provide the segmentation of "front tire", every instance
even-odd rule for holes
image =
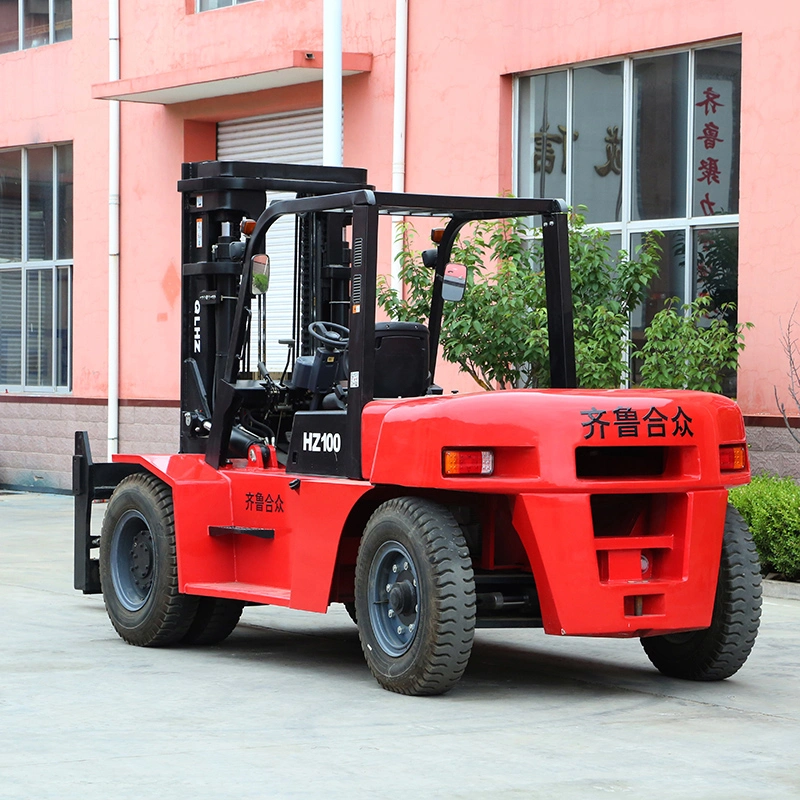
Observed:
[[[470,556],[462,532],[450,512],[439,504],[413,497],[402,497],[387,502],[378,507],[368,522],[359,548],[355,579],[355,603],[362,649],[371,671],[381,686],[391,691],[409,695],[435,695],[448,691],[462,676],[471,653],[475,624],[475,588]]]
[[[173,504],[170,487],[149,473],[138,473],[123,479],[113,493],[104,516],[100,545],[100,578],[107,613],[118,634],[128,643],[140,646],[164,646],[179,642],[187,633],[197,613],[198,598],[179,593]]]
[[[642,638],[641,643],[649,659],[660,672],[671,677],[699,681],[714,681],[726,679],[736,673],[746,661],[753,647],[759,627],[761,608],[761,576],[757,553],[748,527],[736,509],[729,505],[726,518],[719,574],[711,625],[708,629],[684,633]]]

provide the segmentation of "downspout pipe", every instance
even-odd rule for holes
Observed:
[[[109,462],[119,448],[119,378],[120,356],[120,101],[112,99],[109,103],[109,170],[108,289],[108,406],[107,449]],[[109,0],[109,81],[117,81],[120,77],[120,15],[119,0]]]
[[[342,109],[342,0],[324,0],[323,15],[323,164],[329,166],[342,166],[343,140]]]
[[[393,129],[392,146],[392,192],[405,192],[406,146],[407,71],[408,59],[408,0],[396,0],[394,79]],[[400,264],[398,259],[402,244],[399,239],[402,217],[392,217],[391,280],[392,288],[400,294],[402,290],[402,282],[400,276]]]

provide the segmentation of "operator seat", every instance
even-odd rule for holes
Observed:
[[[375,353],[374,398],[389,398],[422,396],[426,394],[430,382],[429,367],[429,331],[424,324],[406,322],[379,322],[375,328]]]

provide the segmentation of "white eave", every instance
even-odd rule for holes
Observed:
[[[296,50],[285,54],[266,56],[241,61],[173,71],[97,84],[92,87],[92,98],[169,105],[225,96],[256,92],[322,80],[322,52]],[[371,71],[372,55],[367,53],[343,53],[343,77]]]

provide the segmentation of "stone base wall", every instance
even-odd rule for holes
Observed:
[[[44,402],[37,398],[35,402],[28,399],[0,402],[0,487],[35,491],[70,492],[72,482],[72,457],[74,450],[74,431],[88,430],[94,461],[107,460],[107,404],[73,401],[67,398]],[[179,408],[170,407],[129,405],[120,406],[119,451],[131,453],[164,454],[177,452],[179,441]]]
[[[765,427],[747,426],[747,435],[752,473],[757,474],[765,472],[782,477],[789,476],[800,480],[800,446],[785,427]],[[794,433],[800,437],[800,429],[794,429]]]

